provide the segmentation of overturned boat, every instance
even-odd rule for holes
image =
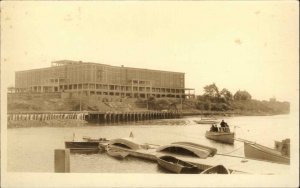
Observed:
[[[161,146],[156,149],[156,151],[160,152],[164,152],[182,155],[195,156],[193,157],[205,158],[214,156],[216,154],[217,150],[218,149],[202,145],[196,143],[188,142],[175,142],[168,145]]]
[[[175,157],[167,155],[163,156],[161,156],[157,158],[158,165],[163,168],[171,172],[176,173],[198,173],[199,171],[199,169],[194,165],[188,162],[178,159]]]
[[[230,174],[230,172],[225,166],[221,165],[216,165],[218,166],[214,166],[207,169],[201,172],[201,174]]]
[[[289,140],[287,141],[282,141],[281,146],[281,147],[276,148],[276,144],[280,143],[277,140],[275,143],[275,149],[270,148],[256,143],[251,141],[243,140],[244,144],[244,153],[246,158],[256,159],[268,161],[277,163],[286,164],[290,164],[290,160],[289,151],[290,145]]]
[[[113,139],[108,142],[108,145],[111,147],[117,147],[125,149],[136,150],[141,149],[141,144],[138,143],[135,139],[131,138],[116,138],[118,139]]]

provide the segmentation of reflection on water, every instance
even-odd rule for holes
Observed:
[[[205,131],[210,129],[210,125],[201,124],[196,124],[193,120],[200,120],[200,116],[186,117],[182,119],[172,119],[122,123],[123,124],[110,124],[105,125],[89,124],[88,126],[76,127],[42,127],[26,128],[8,129],[8,170],[18,172],[54,172],[54,149],[64,148],[64,142],[69,141],[73,139],[73,132],[75,135],[75,140],[81,140],[84,135],[93,138],[104,137],[108,139],[128,137],[131,131],[133,132],[135,139],[141,143],[149,143],[162,145],[180,141],[189,141],[217,148],[219,153],[239,156],[243,156],[243,144],[236,141],[234,145],[228,145],[219,143],[205,138]],[[274,147],[274,140],[281,140],[290,137],[293,143],[291,127],[297,125],[297,121],[293,121],[289,115],[282,115],[278,116],[230,117],[223,118],[230,125],[232,130],[235,129],[236,137],[252,140],[270,147]],[[103,153],[97,154],[71,154],[71,172],[118,173],[164,173],[165,171],[158,168],[156,163],[129,157],[123,160],[119,160],[110,157]]]

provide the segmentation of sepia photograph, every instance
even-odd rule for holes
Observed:
[[[214,187],[299,187],[299,2],[292,1],[1,1],[1,187]]]

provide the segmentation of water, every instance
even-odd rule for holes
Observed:
[[[210,129],[210,125],[200,125],[195,123],[194,120],[200,120],[199,116],[181,118],[179,119],[156,120],[116,125],[102,125],[90,124],[80,127],[45,127],[23,128],[8,129],[7,142],[8,154],[7,152],[8,167],[8,171],[13,172],[54,172],[54,150],[64,148],[64,142],[69,141],[73,139],[73,132],[75,135],[75,140],[81,140],[84,135],[93,138],[104,137],[108,139],[127,137],[133,132],[135,139],[142,143],[147,143],[163,145],[178,141],[190,141],[217,148],[219,153],[239,156],[243,156],[243,144],[236,141],[234,145],[228,145],[219,143],[205,138],[205,131]],[[279,115],[277,116],[258,116],[236,117],[228,117],[223,119],[230,125],[231,129],[235,127],[236,137],[251,140],[270,147],[274,147],[274,140],[281,140],[290,137],[293,144],[293,127],[297,126],[295,119],[290,115]],[[119,160],[109,157],[106,153],[100,154],[71,154],[70,158],[71,164],[71,172],[104,173],[165,173],[153,162],[129,157],[123,160]]]

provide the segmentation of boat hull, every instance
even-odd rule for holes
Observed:
[[[290,158],[286,156],[280,155],[282,154],[278,151],[274,149],[270,148],[254,143],[250,143],[244,142],[244,153],[246,158],[257,159],[262,160],[279,163],[284,164],[290,164]]]
[[[216,141],[229,144],[233,144],[234,142],[234,133],[230,132],[214,132],[206,131],[206,135],[205,133],[206,138]]]
[[[171,156],[162,156],[157,159],[158,164],[163,168],[171,172],[179,174],[180,173],[196,173],[200,170],[197,168],[198,167],[187,162],[183,161]]]
[[[65,144],[65,148],[70,149],[85,149],[83,148],[89,149],[94,148],[92,149],[97,149],[99,145],[99,142],[85,142],[87,141],[82,142],[70,141],[66,141]]]
[[[129,153],[124,151],[119,150],[110,148],[111,147],[107,147],[106,150],[108,155],[115,158],[122,159],[123,159],[129,155]]]
[[[194,121],[198,124],[217,124],[218,122],[219,121],[211,120],[196,120]]]
[[[222,165],[216,165],[218,166],[214,166],[207,169],[200,173],[203,174],[230,174],[230,172],[227,168]]]

